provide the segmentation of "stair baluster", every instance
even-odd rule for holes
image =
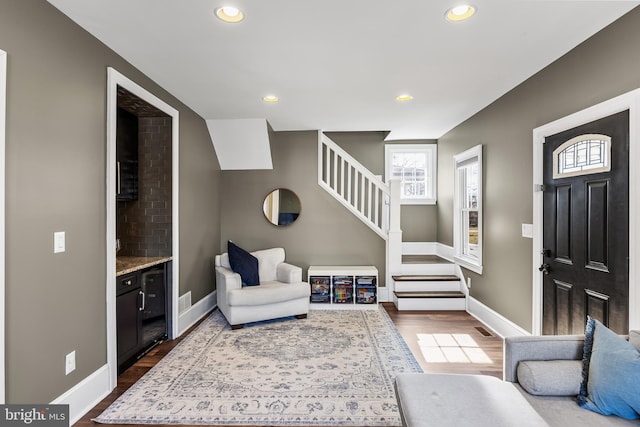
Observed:
[[[390,187],[320,131],[319,133],[318,156],[319,161],[318,170],[318,182],[321,186],[382,238],[388,240],[388,214],[390,195]]]

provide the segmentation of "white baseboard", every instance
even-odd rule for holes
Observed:
[[[402,242],[402,253],[406,255],[432,255],[437,253],[436,250],[437,242]]]
[[[524,336],[531,335],[531,333],[517,325],[471,296],[467,296],[467,312],[494,331],[498,335],[502,338],[509,336]]]
[[[386,302],[390,302],[389,296],[388,293],[388,288],[386,287],[379,287],[378,290],[378,301],[379,303]]]
[[[454,251],[453,247],[437,242],[402,242],[402,253],[406,255],[437,255],[451,262],[454,262]]]
[[[217,306],[217,291],[213,291],[180,314],[178,320],[178,336],[180,336],[191,327],[210,312]]]
[[[440,243],[436,243],[436,254],[442,258],[443,258],[451,262],[455,262],[454,259],[454,248],[450,246]]]
[[[72,388],[51,402],[51,404],[69,404],[70,426],[75,423],[90,410],[106,397],[112,391],[109,387],[109,372],[108,365],[104,365]]]

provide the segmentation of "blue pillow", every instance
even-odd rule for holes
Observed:
[[[228,250],[229,262],[232,270],[241,276],[242,286],[255,286],[260,284],[258,270],[258,259],[248,252],[236,245],[232,241],[228,241]]]
[[[604,415],[615,415],[628,419],[640,418],[640,351],[633,345],[612,331],[595,319],[588,318],[585,337],[583,381],[578,399],[579,406]]]

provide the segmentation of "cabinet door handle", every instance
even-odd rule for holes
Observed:
[[[121,172],[120,161],[117,161],[117,195],[120,195],[121,193]]]
[[[139,295],[141,295],[142,299],[142,303],[140,309],[139,307],[139,311],[144,311],[145,309],[145,302],[146,304],[145,293],[143,291],[139,291]]]

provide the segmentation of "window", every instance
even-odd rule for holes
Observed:
[[[401,204],[436,204],[436,176],[437,144],[387,144],[385,148],[385,175],[387,182],[392,179],[399,179],[401,183]]]
[[[454,251],[455,260],[462,266],[480,274],[482,273],[482,145],[478,145],[454,157]]]
[[[567,141],[554,150],[553,155],[553,179],[611,171],[610,161],[611,137],[605,135],[595,134],[587,134],[578,136]]]

